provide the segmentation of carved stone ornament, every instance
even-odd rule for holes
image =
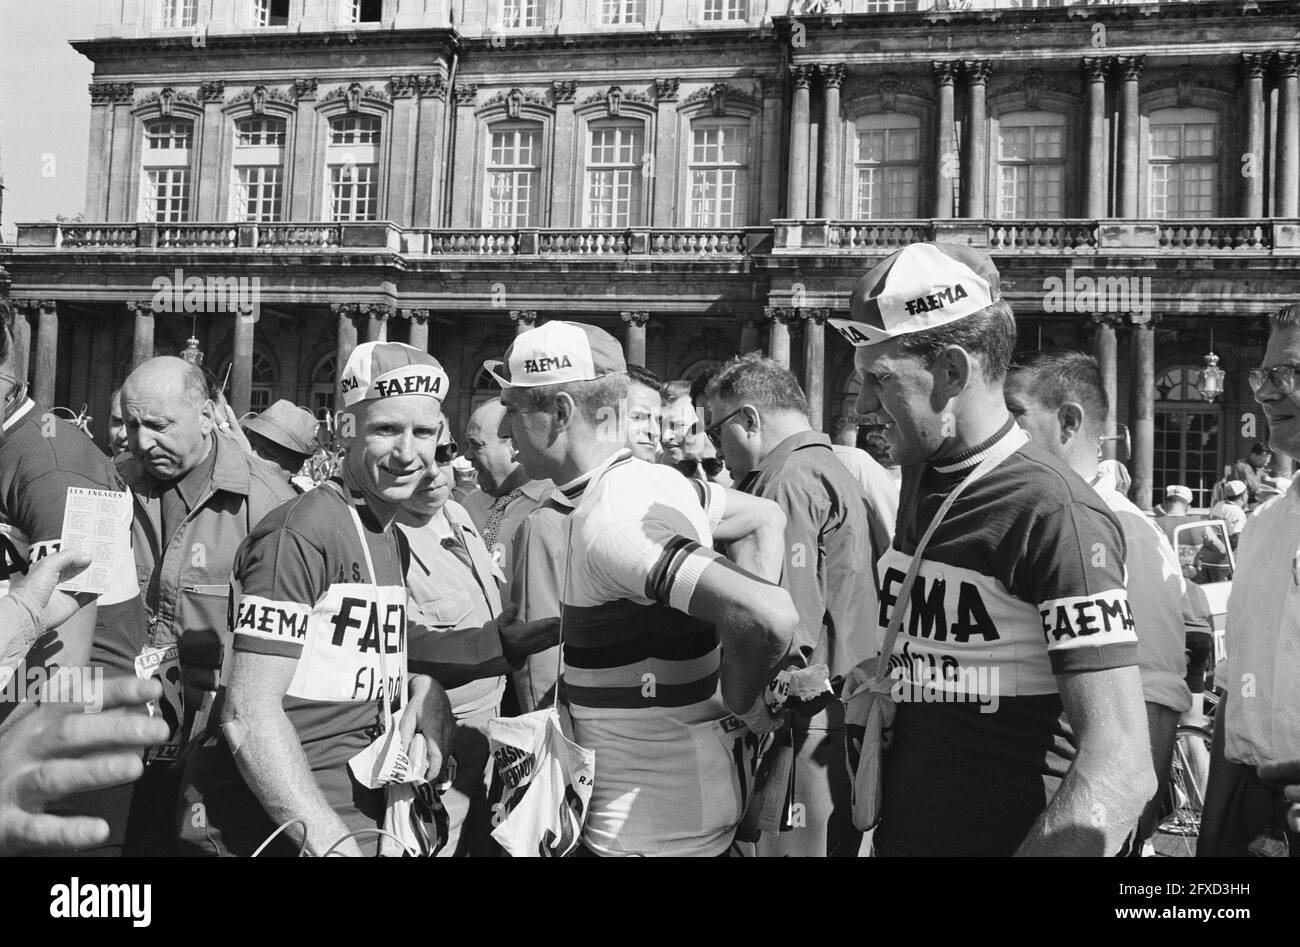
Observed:
[[[297,100],[308,100],[316,98],[318,87],[318,80],[313,77],[308,78],[296,78],[293,80],[294,84],[294,95]]]
[[[358,82],[354,82],[345,87],[343,86],[336,87],[324,97],[324,101],[344,100],[348,112],[359,112],[363,98],[387,103],[391,100],[388,93],[372,85],[363,86]]]
[[[755,103],[752,97],[724,83],[716,83],[702,89],[698,90],[687,97],[686,104],[704,101],[709,101],[712,112],[715,116],[725,116],[727,107],[729,102],[751,104]]]
[[[294,104],[294,98],[288,90],[269,87],[264,84],[259,84],[252,89],[239,93],[231,99],[230,104],[235,105],[248,102],[253,113],[259,115],[264,113],[267,102],[272,101],[278,102],[288,105]]]
[[[390,88],[393,99],[414,97],[417,89],[417,77],[409,75],[395,75],[390,78]]]
[[[575,98],[577,83],[573,80],[556,80],[552,82],[552,97],[554,102],[558,104],[563,103],[573,103]]]
[[[224,99],[225,91],[225,82],[222,80],[211,80],[200,83],[200,97],[204,103],[219,103]]]
[[[128,83],[97,82],[89,85],[92,105],[121,104],[127,104],[134,101],[134,84]]]
[[[186,104],[196,108],[201,107],[199,100],[194,94],[182,91],[178,91],[171,87],[167,87],[157,92],[151,93],[142,98],[139,103],[140,106],[157,105],[161,115],[165,117],[172,117],[174,106],[178,103]]]
[[[453,89],[453,95],[457,106],[473,106],[476,100],[478,91],[478,85],[471,83],[456,83]]]
[[[677,101],[680,82],[678,77],[655,78],[655,96],[657,102]]]
[[[446,101],[448,89],[445,78],[440,74],[417,76],[417,90],[420,96]]]

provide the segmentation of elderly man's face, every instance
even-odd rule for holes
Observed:
[[[551,479],[558,471],[562,460],[556,438],[554,409],[539,409],[535,407],[527,390],[520,388],[509,388],[502,391],[500,401],[506,411],[506,423],[509,427],[513,443],[528,476],[533,479]]]
[[[666,464],[675,464],[684,459],[688,440],[693,433],[697,433],[698,417],[689,395],[682,395],[664,406],[661,427],[661,444],[662,454],[660,461]]]
[[[879,344],[855,348],[855,365],[863,374],[863,384],[856,405],[858,414],[877,414],[887,425],[884,434],[890,445],[890,452],[894,462],[900,466],[922,462],[933,456],[952,433],[945,421],[946,403],[935,394],[935,378],[929,367],[916,357],[900,352],[898,339]]]
[[[353,408],[355,435],[345,439],[344,473],[350,485],[361,490],[369,502],[393,508],[406,502],[435,467],[436,446],[445,426],[440,404],[436,399],[422,395],[402,395],[363,402]]]
[[[1282,394],[1269,379],[1255,393],[1254,398],[1261,406],[1269,424],[1270,435],[1269,443],[1272,448],[1294,458],[1300,458],[1300,386],[1288,394]],[[1263,365],[1270,368],[1284,364],[1300,364],[1300,327],[1279,327],[1272,331],[1265,352]]]
[[[150,374],[145,383],[129,380],[122,390],[122,413],[128,449],[151,475],[163,482],[179,479],[196,467],[208,453],[214,423],[212,402],[188,391],[179,372],[165,374],[160,370]]]
[[[504,406],[498,401],[482,405],[472,414],[465,431],[464,455],[477,473],[477,483],[487,494],[497,496],[501,487],[514,473],[519,466],[505,416]]]

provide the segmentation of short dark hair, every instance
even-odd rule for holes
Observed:
[[[1254,442],[1248,454],[1267,455],[1272,453],[1268,446],[1261,442]]]
[[[979,357],[985,381],[992,385],[1004,379],[1009,368],[1017,339],[1015,319],[1009,303],[1000,298],[988,306],[969,316],[935,328],[900,336],[900,351],[930,363],[948,346],[957,346]]]
[[[628,364],[627,371],[629,382],[639,384],[658,393],[661,398],[667,398],[667,388],[660,378],[653,372],[640,365]]]
[[[1085,412],[1085,425],[1097,430],[1104,429],[1109,405],[1099,364],[1095,358],[1080,352],[1067,350],[1045,350],[1029,354],[1013,368],[1018,379],[1023,379],[1028,392],[1044,406],[1051,410],[1057,410],[1068,401],[1078,403]]]
[[[531,387],[524,389],[533,408],[541,411],[551,407],[560,392],[568,393],[588,421],[594,424],[600,420],[598,414],[601,409],[616,408],[620,401],[626,397],[630,378],[627,372],[618,372],[587,381]]]
[[[808,415],[807,400],[794,375],[788,370],[772,359],[763,357],[760,353],[750,353],[732,359],[722,366],[709,383],[705,393],[707,397],[748,403],[761,410],[790,411]]]
[[[718,372],[718,368],[710,368],[701,372],[694,380],[690,382],[689,393],[693,404],[698,403],[701,398],[705,396],[707,390],[712,380]]]

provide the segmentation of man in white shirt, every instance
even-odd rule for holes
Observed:
[[[1210,517],[1223,520],[1227,527],[1230,542],[1236,551],[1247,520],[1246,507],[1248,495],[1247,484],[1238,480],[1227,480],[1223,487],[1224,497],[1210,509]]]
[[[1107,398],[1096,360],[1079,352],[1042,351],[1027,358],[1009,374],[1005,391],[1007,407],[1035,442],[1059,458],[1095,489],[1119,522],[1126,546],[1124,561],[1138,640],[1138,659],[1158,790],[1148,805],[1138,831],[1140,843],[1153,833],[1171,765],[1175,733],[1180,716],[1192,707],[1191,693],[1186,682],[1185,582],[1175,553],[1161,529],[1121,492],[1102,468],[1098,452],[1107,414]]]
[[[596,773],[582,840],[587,853],[598,855],[720,856],[730,851],[744,805],[737,749],[744,726],[765,733],[777,726],[761,696],[788,647],[800,619],[787,592],[732,564],[710,548],[727,500],[723,489],[682,476],[673,469],[635,459],[622,441],[601,435],[601,415],[626,396],[627,366],[618,342],[599,328],[556,320],[519,335],[500,361],[485,366],[501,383],[514,443],[531,475],[549,477],[574,509],[568,519],[562,603],[564,661],[561,698],[571,710],[575,741],[596,752]]]
[[[1261,505],[1246,522],[1238,547],[1237,565],[1226,618],[1226,671],[1219,682],[1227,694],[1216,715],[1214,743],[1198,850],[1200,856],[1287,855],[1300,858],[1300,822],[1291,803],[1300,802],[1300,618],[1300,492],[1294,487]],[[1300,394],[1295,373],[1300,369],[1300,307],[1292,304],[1274,314],[1262,367],[1249,370],[1247,378],[1268,422],[1272,450],[1300,458]]]

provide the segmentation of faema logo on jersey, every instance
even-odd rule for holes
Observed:
[[[1134,619],[1126,591],[1122,589],[1113,589],[1087,596],[1072,597],[1049,601],[1039,605],[1044,635],[1049,646],[1099,643],[1094,636],[1105,635],[1112,639],[1136,640]]]
[[[246,595],[239,599],[236,609],[235,632],[282,640],[301,642],[306,636],[311,610],[300,603],[274,601],[256,596]]]
[[[930,294],[906,301],[905,307],[908,314],[913,315],[942,308],[959,300],[967,298],[968,294],[963,285],[959,283],[953,286]]]

